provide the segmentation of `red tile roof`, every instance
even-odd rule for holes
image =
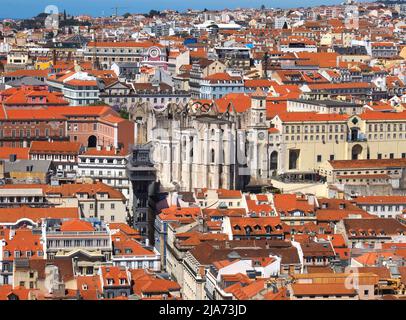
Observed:
[[[95,231],[95,229],[91,223],[83,220],[77,219],[69,219],[71,220],[66,220],[62,222],[60,229],[63,232],[73,231],[78,232],[84,232],[91,231],[89,232]]]
[[[357,204],[406,204],[406,196],[360,196],[353,199]]]
[[[20,286],[13,288],[12,285],[0,285],[0,300],[10,300],[10,297],[13,295],[17,296],[19,300],[28,300],[29,296],[30,290]]]
[[[3,76],[8,77],[38,77],[45,78],[48,76],[49,70],[37,70],[21,69],[23,70],[18,70],[7,73]]]
[[[89,42],[87,45],[88,48],[93,47],[112,47],[129,48],[133,48],[131,47],[138,48],[147,48],[152,46],[163,47],[158,43],[157,43],[150,41],[138,42],[130,41],[126,42],[124,41],[112,42],[108,42],[104,41],[106,42],[96,42],[98,43],[93,42]]]
[[[366,120],[380,120],[384,121],[393,120],[406,120],[406,111],[398,112],[383,112],[371,111],[367,111],[360,115],[361,119]]]
[[[32,154],[68,154],[72,155],[80,153],[81,144],[77,142],[57,141],[50,142],[48,141],[32,141],[29,153]]]
[[[37,184],[14,184],[0,185],[0,193],[2,189],[42,189],[45,194],[58,194],[64,197],[76,197],[77,194],[82,193],[86,193],[90,196],[94,196],[99,193],[108,194],[109,198],[125,200],[124,195],[120,191],[101,182],[96,182],[92,183],[77,183],[67,184],[56,186]]]
[[[227,106],[231,103],[234,108],[236,112],[244,112],[249,109],[250,109],[251,105],[251,97],[248,95],[244,93],[231,93],[224,95],[222,98],[215,100],[216,105],[217,105],[220,112],[223,113],[227,111]]]
[[[129,280],[128,275],[125,268],[123,268],[116,266],[102,266],[101,268],[100,266],[103,282],[103,286],[113,286],[117,287],[122,286],[129,286],[130,284]],[[112,284],[108,284],[108,279],[114,280]],[[119,282],[124,279],[123,283]]]
[[[101,294],[102,292],[100,280],[100,276],[94,275],[96,276],[78,276],[77,279],[77,286],[81,296],[84,300],[97,300]]]
[[[352,288],[348,288],[342,283],[313,283],[309,284],[299,283],[293,283],[292,286],[292,294],[295,296],[325,296],[330,295],[335,296],[337,295],[356,296],[357,294],[356,290]]]
[[[3,248],[3,260],[12,261],[15,259],[14,253],[19,250],[21,258],[36,259],[43,259],[44,257],[43,246],[41,242],[41,234],[34,234],[32,229],[22,228],[14,230],[8,229],[2,229],[0,232],[1,236],[5,241],[5,245]],[[6,251],[11,252],[7,258],[4,254],[5,250]],[[28,252],[30,252],[30,256],[25,255]],[[41,252],[41,255],[38,255],[38,252]],[[13,236],[12,233],[16,233]]]
[[[74,207],[70,208],[60,207],[56,208],[50,207],[43,207],[39,208],[35,207],[22,206],[18,207],[0,208],[0,224],[14,224],[20,220],[25,219],[31,220],[35,223],[39,222],[43,219],[51,218],[55,219],[72,218],[79,218],[79,209]]]
[[[283,113],[278,115],[282,122],[346,122],[350,116],[343,114],[324,114],[313,112],[289,112]]]
[[[114,255],[121,256],[154,256],[157,254],[153,251],[149,250],[145,248],[139,243],[131,237],[120,231],[119,233],[114,233],[111,237],[113,244],[113,249]]]
[[[153,274],[144,269],[134,269],[130,270],[131,274],[133,292],[139,296],[148,295],[153,295],[153,296],[165,294],[169,295],[173,292],[177,292],[181,290],[180,286],[177,282],[158,278]]]
[[[17,157],[17,159],[29,159],[29,148],[9,147],[0,147],[0,159],[4,159],[8,160],[10,155],[15,154]]]
[[[400,159],[371,159],[349,160],[333,160],[329,161],[330,165],[336,170],[349,169],[358,169],[381,168],[399,168],[406,167],[406,159],[402,158]]]
[[[229,74],[225,72],[223,73],[216,73],[205,77],[203,80],[208,80],[212,83],[216,83],[219,81],[242,81],[242,78],[238,76],[232,76]]]
[[[294,194],[275,194],[274,197],[274,203],[275,209],[279,212],[287,212],[295,210],[300,210],[306,213],[308,212],[312,212],[316,211],[314,205],[309,204],[307,199],[299,197]]]

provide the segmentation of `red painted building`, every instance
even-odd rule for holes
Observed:
[[[30,145],[31,141],[44,140],[54,141],[67,140],[80,143],[85,146],[92,147],[99,145],[104,147],[111,145],[117,148],[122,147],[126,149],[134,142],[134,123],[128,120],[121,118],[111,107],[105,106],[67,107],[60,106],[54,107],[45,107],[34,109],[7,109],[3,106],[0,106],[0,146],[17,147],[26,147]]]

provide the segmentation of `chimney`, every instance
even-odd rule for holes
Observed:
[[[314,195],[310,195],[310,193],[307,197],[308,203],[309,205],[314,206],[315,204],[315,197]]]

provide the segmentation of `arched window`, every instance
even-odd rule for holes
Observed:
[[[277,170],[278,166],[278,155],[277,151],[273,151],[270,156],[270,170]]]
[[[264,120],[264,116],[262,112],[259,114],[259,121],[261,124]]]
[[[211,163],[214,163],[215,161],[215,153],[214,149],[211,149],[210,154]]]
[[[251,235],[250,234],[252,230],[253,229],[249,226],[247,226],[244,228],[247,235]]]

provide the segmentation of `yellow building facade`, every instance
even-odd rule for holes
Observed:
[[[341,114],[321,114],[310,112],[290,112],[273,117],[271,124],[277,129],[279,137],[279,153],[277,169],[278,173],[293,172],[315,172],[325,161],[336,160],[383,159],[406,158],[406,112],[389,113],[375,112],[369,112],[359,115],[350,116]]]

